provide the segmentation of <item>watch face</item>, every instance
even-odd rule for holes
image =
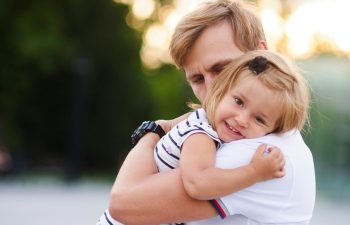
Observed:
[[[149,123],[152,123],[149,121],[144,121],[133,133],[131,136],[132,147],[133,146],[135,146],[138,141],[146,134]]]
[[[153,132],[159,135],[160,137],[164,136],[165,133],[162,128],[153,121],[144,121],[134,132],[131,136],[132,142],[132,146],[136,145],[137,142],[148,132]]]
[[[144,129],[140,129],[142,130],[138,130],[137,135],[137,136],[141,137],[140,138],[146,134],[146,130]]]

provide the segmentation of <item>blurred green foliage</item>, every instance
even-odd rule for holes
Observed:
[[[189,91],[182,77],[174,67],[165,66],[155,71],[148,71],[142,67],[139,55],[141,44],[141,34],[126,25],[125,18],[129,10],[127,6],[115,3],[110,0],[93,1],[73,0],[54,1],[50,0],[16,1],[4,0],[0,2],[0,41],[1,45],[0,58],[0,145],[5,147],[14,157],[25,170],[42,169],[79,174],[90,171],[103,170],[113,173],[130,149],[130,134],[144,119],[171,118],[183,112]]]
[[[312,90],[311,121],[311,129],[304,134],[306,142],[313,153],[316,172],[318,189],[325,191],[335,197],[341,198],[350,197],[350,106],[349,102],[350,90],[350,62],[349,58],[335,56],[326,54],[313,57],[311,59],[302,61],[300,65],[309,81]]]

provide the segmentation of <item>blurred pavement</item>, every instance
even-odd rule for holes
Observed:
[[[61,182],[50,181],[22,182],[17,181],[5,182],[0,180],[0,225],[17,225],[21,224],[32,225],[94,225],[107,206],[109,193],[112,184],[104,183],[83,182],[68,184]],[[350,202],[345,202],[332,201],[331,199],[318,196],[313,219],[311,225],[328,225],[332,224],[341,225],[345,225],[349,224],[350,218]]]
[[[64,183],[48,181],[32,183],[25,183],[17,182],[3,183],[0,179],[0,225],[18,225],[22,224],[31,225],[95,225],[101,215],[107,207],[111,184],[83,183],[73,183],[68,185]]]

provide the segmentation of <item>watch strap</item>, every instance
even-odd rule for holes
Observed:
[[[153,121],[144,121],[133,133],[131,136],[132,147],[133,145],[134,147],[137,143],[146,133],[151,132],[158,134],[161,139],[165,134],[165,132],[160,125],[157,124]]]

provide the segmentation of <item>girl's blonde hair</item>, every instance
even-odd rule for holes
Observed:
[[[231,24],[233,34],[234,42],[241,51],[244,52],[258,49],[261,42],[266,40],[261,22],[259,18],[255,13],[255,10],[253,6],[237,0],[236,1],[228,0],[218,0],[213,2],[209,2],[185,16],[178,24],[172,37],[170,47],[169,46],[170,53],[177,67],[182,69],[185,58],[198,38],[206,28],[225,21]]]
[[[212,124],[216,107],[225,94],[238,84],[243,79],[247,77],[253,77],[257,79],[268,88],[276,93],[280,101],[281,107],[281,116],[277,121],[273,133],[281,133],[296,128],[302,130],[304,124],[309,122],[309,107],[310,95],[307,83],[303,76],[299,72],[297,67],[290,62],[279,55],[270,51],[264,50],[257,50],[248,52],[227,65],[214,82],[203,103],[203,107],[207,113],[208,119]],[[262,60],[256,59],[263,59],[262,65],[251,65]]]

